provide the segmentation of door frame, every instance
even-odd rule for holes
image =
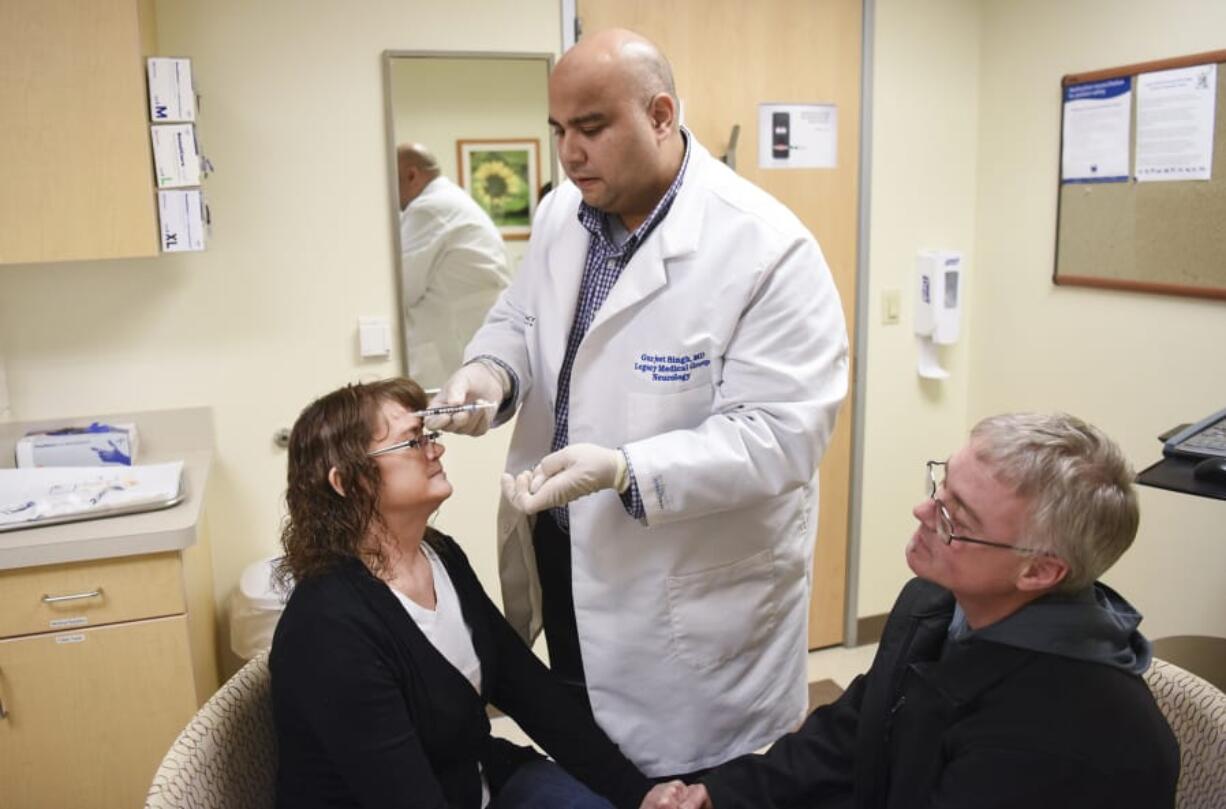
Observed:
[[[862,21],[858,196],[859,201],[857,237],[855,357],[852,369],[852,404],[851,467],[849,473],[849,505],[844,607],[844,648],[858,645],[858,606],[865,435],[865,396],[867,365],[869,301],[869,251],[870,243],[872,140],[871,136],[873,76],[872,72],[875,13],[875,0],[862,0]],[[574,45],[579,34],[575,0],[560,0],[560,55]]]

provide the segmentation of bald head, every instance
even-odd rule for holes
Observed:
[[[571,71],[603,74],[606,78],[617,81],[622,91],[643,103],[647,103],[655,96],[662,93],[676,100],[676,90],[670,65],[658,48],[645,37],[626,29],[609,29],[586,36],[564,54],[555,68],[554,75]]]
[[[566,173],[578,188],[586,205],[618,216],[630,231],[641,224],[670,186],[679,171],[685,149],[676,112],[678,108],[671,70],[658,48],[639,34],[622,29],[612,29],[586,36],[560,59],[549,80],[550,124],[557,142],[558,154]]]
[[[437,160],[427,147],[419,143],[406,143],[398,146],[396,150],[400,207],[402,211],[408,203],[418,196],[428,183],[439,176],[440,170]]]

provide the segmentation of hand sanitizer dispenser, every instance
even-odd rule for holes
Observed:
[[[963,287],[963,259],[960,252],[945,250],[921,250],[917,256],[916,273],[917,282],[915,324],[918,346],[918,373],[922,378],[937,379],[948,379],[949,373],[941,367],[936,346],[954,344],[959,337]]]

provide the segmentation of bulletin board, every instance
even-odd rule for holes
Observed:
[[[1132,125],[1129,147],[1129,178],[1122,182],[1092,183],[1061,182],[1059,187],[1055,265],[1053,279],[1056,284],[1112,288],[1226,300],[1226,50],[1065,76],[1061,89],[1070,85],[1210,63],[1218,64],[1211,179],[1162,182],[1136,182],[1136,92],[1132,93]]]

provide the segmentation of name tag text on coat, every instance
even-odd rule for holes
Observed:
[[[634,370],[653,382],[684,382],[689,381],[694,371],[701,368],[711,366],[705,352],[699,352],[693,355],[685,354],[641,353],[634,363]]]

